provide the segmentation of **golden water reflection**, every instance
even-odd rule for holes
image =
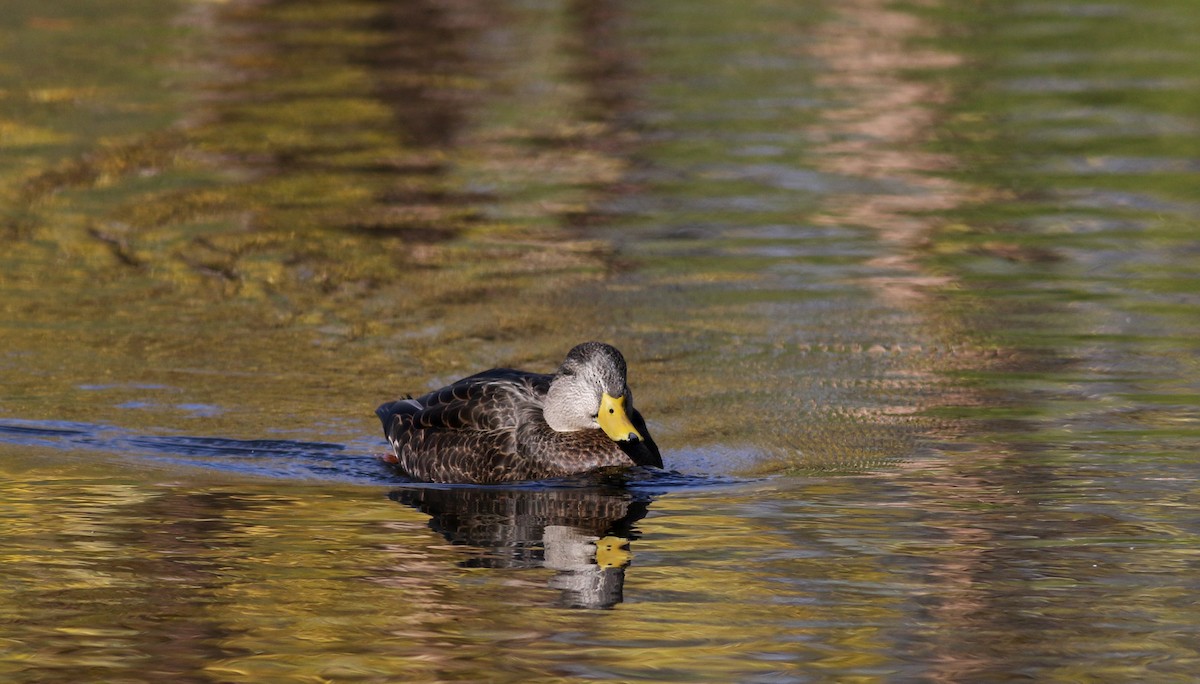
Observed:
[[[156,681],[625,679],[743,681],[1129,678],[1146,672],[1185,682],[1196,669],[1194,592],[1195,506],[1195,301],[1193,173],[1195,9],[1177,2],[1141,5],[888,3],[695,3],[168,2],[123,0],[101,14],[84,1],[62,0],[55,17],[33,2],[13,2],[0,19],[0,241],[0,415],[38,425],[69,420],[83,435],[68,445],[0,443],[0,551],[8,580],[0,590],[0,675],[20,682],[71,678]],[[104,435],[344,444],[319,454],[331,472],[383,445],[370,409],[382,400],[497,365],[549,369],[576,341],[609,338],[631,358],[631,381],[672,466],[691,473],[777,475],[724,488],[668,489],[650,504],[617,492],[448,493],[308,479],[286,469],[220,470],[219,455],[178,466],[112,447]]]
[[[1121,658],[1078,659],[1078,652],[1125,638],[1150,614],[1161,638],[1137,643],[1139,663],[1186,653],[1188,560],[1197,532],[1164,524],[1156,504],[1123,500],[1124,516],[1079,505],[1104,486],[1004,470],[955,490],[952,470],[751,482],[696,489],[667,487],[652,503],[622,490],[411,488],[261,481],[166,469],[131,480],[86,464],[70,475],[44,468],[4,473],[0,519],[7,581],[0,595],[0,614],[8,624],[0,672],[13,681],[45,680],[67,675],[97,679],[245,681],[306,676],[428,679],[574,677],[746,679],[761,676],[857,675],[934,676],[950,681],[1021,667],[1120,668]],[[933,486],[945,494],[938,506],[921,494]],[[1101,617],[1081,631],[1077,611]],[[559,610],[564,606],[611,610]]]

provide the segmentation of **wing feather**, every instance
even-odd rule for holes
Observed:
[[[539,414],[541,402],[552,376],[495,368],[469,377],[415,399],[407,399],[383,405],[377,411],[396,454],[400,468],[409,475],[419,479],[448,482],[486,482],[504,480],[507,474],[522,470],[526,459],[519,452],[516,435],[519,419],[535,408]]]
[[[540,405],[551,376],[521,372],[508,369],[493,369],[458,381],[453,384],[425,395],[415,400],[421,408],[412,415],[413,426],[426,429],[482,431],[509,429],[515,426],[518,411],[522,405]]]

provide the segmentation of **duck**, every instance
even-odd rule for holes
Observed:
[[[662,469],[662,456],[634,402],[626,377],[625,358],[617,348],[603,342],[576,343],[554,373],[538,373],[501,368],[480,372],[419,397],[408,396],[375,409],[393,453],[385,459],[411,480],[449,484],[495,485],[510,482],[564,478],[601,468],[645,466]]]
[[[663,467],[661,455],[640,412],[634,408],[632,393],[627,384],[627,366],[622,353],[610,344],[592,341],[573,346],[560,366],[550,375],[499,367],[472,375],[417,398],[410,396],[382,404],[376,411],[394,453],[384,458],[404,476],[414,481],[456,484],[494,484],[562,478],[607,468]]]

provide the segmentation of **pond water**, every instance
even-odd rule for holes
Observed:
[[[507,681],[1192,681],[1200,666],[1200,190],[1200,5],[1184,0],[913,2],[545,2],[319,1],[9,0],[0,18],[0,553],[0,679],[16,682]],[[497,488],[413,486],[375,460],[386,449],[373,407],[495,365],[548,370],[587,338],[617,344],[669,472]]]

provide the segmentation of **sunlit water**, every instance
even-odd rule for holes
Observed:
[[[0,18],[0,449],[0,679],[7,681],[541,681],[580,679],[680,681],[1192,681],[1199,668],[1200,304],[1197,173],[1200,169],[1200,9],[1189,2],[685,3],[159,2],[7,2]],[[619,345],[669,473],[615,473],[501,489],[408,484],[381,464],[376,404],[496,365],[549,370],[575,342],[596,337]]]

